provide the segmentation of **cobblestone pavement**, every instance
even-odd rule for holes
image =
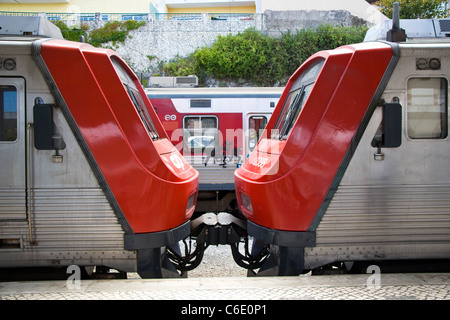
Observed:
[[[375,285],[371,282],[370,275],[346,275],[249,278],[233,277],[205,278],[171,279],[151,279],[147,280],[139,279],[113,280],[81,280],[79,288],[73,288],[73,282],[68,285],[67,281],[0,282],[0,300],[359,300],[450,300],[450,274],[444,273],[434,273],[432,274],[380,274],[379,285]]]
[[[374,278],[375,274],[314,276],[306,275],[295,277],[246,277],[246,270],[234,264],[228,246],[211,246],[205,252],[205,256],[199,267],[189,273],[189,279],[155,279],[143,280],[136,274],[129,274],[129,280],[81,280],[77,289],[75,282],[59,281],[42,281],[0,282],[0,300],[160,300],[308,300],[450,300],[450,273],[396,274],[379,274],[379,278]]]

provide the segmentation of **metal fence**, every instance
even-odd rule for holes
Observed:
[[[128,20],[143,21],[200,21],[204,20],[223,21],[234,21],[255,20],[255,14],[251,13],[50,13],[28,12],[18,12],[0,11],[0,15],[27,16],[42,16],[52,21],[77,22],[102,21],[124,21]]]

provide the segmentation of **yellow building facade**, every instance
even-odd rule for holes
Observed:
[[[255,13],[258,0],[256,1],[232,0],[129,0],[127,1],[119,0],[22,0],[0,0],[0,11],[15,12],[34,12],[57,13],[93,13],[97,12],[108,13],[137,13],[141,14],[150,13]]]

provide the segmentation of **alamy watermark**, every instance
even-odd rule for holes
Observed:
[[[81,270],[79,266],[75,265],[71,265],[67,268],[66,272],[67,274],[71,274],[68,278],[66,282],[66,284],[67,288],[71,290],[76,289],[81,289]]]
[[[267,130],[263,130],[261,134],[252,128],[246,130],[240,129],[226,129],[224,133],[216,128],[201,129],[195,128],[191,129],[179,128],[169,133],[171,142],[183,155],[189,164],[194,165],[207,165],[211,164],[228,165],[235,165],[240,166],[249,158],[249,165],[253,166],[255,170],[266,175],[272,175],[278,173],[279,166],[278,157],[280,153],[280,144],[279,139],[271,139],[268,135]],[[278,131],[274,128],[271,132],[271,136]],[[257,146],[258,141],[262,141],[261,145]],[[255,153],[252,158],[250,155],[253,152]]]
[[[380,289],[381,287],[381,271],[379,266],[375,265],[371,265],[367,268],[366,273],[371,274],[368,278],[366,282],[366,284],[367,288],[372,289]]]

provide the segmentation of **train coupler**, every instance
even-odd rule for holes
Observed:
[[[208,212],[191,221],[191,229],[196,236],[197,240],[197,243],[204,243],[207,245],[224,245],[239,242],[241,237],[245,232],[246,228],[246,224],[245,220],[240,219],[229,213],[225,212],[220,212],[217,214],[212,212]]]

